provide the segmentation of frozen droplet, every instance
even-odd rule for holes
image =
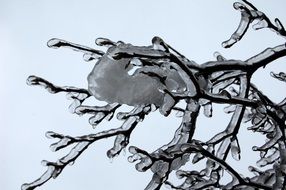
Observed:
[[[62,41],[62,40],[55,38],[50,39],[47,43],[47,46],[51,48],[59,48]]]
[[[213,112],[212,107],[212,103],[210,102],[204,105],[204,115],[207,117],[212,117],[212,110]]]
[[[240,160],[240,154],[241,150],[240,152],[240,147],[237,139],[233,139],[235,140],[231,141],[231,154],[234,159],[238,161]]]
[[[75,163],[75,161],[71,161],[67,164],[71,166]]]
[[[278,30],[279,31],[284,30],[284,28],[281,22],[278,18],[275,18],[275,24]]]
[[[156,36],[154,37],[153,37],[152,41],[153,47],[154,49],[164,51],[168,51],[168,48],[164,41],[160,38],[161,37]]]
[[[53,139],[55,137],[56,133],[52,131],[47,131],[45,134],[46,137],[50,139]]]
[[[222,61],[226,60],[220,53],[216,51],[215,53],[214,51],[214,56],[218,61]]]
[[[242,8],[243,7],[245,6],[243,4],[239,2],[234,2],[236,3],[233,3],[234,10],[235,8],[237,10]]]
[[[111,149],[106,152],[108,153],[106,153],[108,158],[110,158],[114,157],[114,153],[113,149]]]
[[[27,183],[25,183],[21,186],[21,190],[29,190],[27,189],[31,186]]]
[[[257,146],[253,146],[252,149],[253,151],[257,151],[258,149],[258,147]]]
[[[91,127],[96,127],[103,119],[105,116],[106,115],[102,112],[99,112],[95,113],[95,115],[89,118],[89,123],[93,126]]]
[[[49,147],[52,152],[56,152],[57,148],[57,144],[56,146],[57,143],[55,143],[49,146]]]
[[[224,108],[224,112],[228,114],[234,112],[236,108],[236,105],[230,105]]]
[[[95,44],[99,46],[109,46],[107,47],[112,46],[116,45],[117,44],[109,39],[105,38],[98,38],[95,40]]]
[[[34,85],[36,80],[37,80],[37,77],[35,76],[29,76],[26,81],[27,84],[30,85]]]
[[[100,58],[101,56],[97,54],[91,53],[86,53],[83,55],[83,59],[87,62],[94,60],[96,60]]]
[[[133,163],[134,161],[133,156],[130,156],[127,158],[128,162]]]
[[[137,152],[136,148],[137,149],[135,146],[130,146],[129,149],[128,149],[131,154],[136,154]]]
[[[80,106],[81,104],[82,103],[78,100],[74,100],[72,103],[71,105],[70,103],[70,106],[68,108],[70,112],[71,113],[75,113],[76,112],[76,108]]]
[[[248,170],[254,174],[256,176],[260,176],[263,172],[252,166],[250,166],[249,165]]]
[[[234,44],[235,42],[236,44],[236,40],[232,39],[229,40],[222,43],[222,47],[227,48],[228,48]]]
[[[46,160],[42,160],[41,163],[42,166],[47,166],[50,162]]]

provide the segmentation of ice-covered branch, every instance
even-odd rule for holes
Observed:
[[[47,44],[48,46],[48,47],[57,49],[58,48],[62,47],[66,47],[71,49],[75,51],[83,52],[84,54],[84,60],[89,61],[96,59],[104,55],[104,52],[102,51],[91,48],[77,44],[69,42],[65,40],[54,38],[52,39],[50,39]]]
[[[200,106],[197,101],[190,100],[187,104],[182,120],[182,123],[176,131],[174,137],[172,141],[150,154],[135,147],[133,148],[129,148],[129,151],[134,155],[129,158],[129,162],[134,162],[140,160],[140,162],[136,164],[136,169],[139,171],[145,171],[150,168],[154,174],[151,180],[145,189],[152,190],[160,189],[161,185],[168,179],[170,172],[179,168],[187,162],[189,158],[189,154],[183,154],[177,157],[174,157],[173,153],[177,151],[183,143],[187,143],[191,141],[195,130],[196,122],[198,115]]]
[[[33,76],[29,76],[27,80],[27,84],[33,86],[39,86],[44,88],[49,91],[48,92],[52,93],[52,94],[61,92],[65,92],[69,93],[69,92],[73,93],[78,93],[85,94],[87,97],[90,96],[90,92],[89,94],[88,90],[74,87],[68,87],[64,86],[64,87],[57,86],[46,80],[40,77],[35,76],[31,75]]]
[[[276,74],[272,72],[271,71],[271,76],[281,81],[286,82],[286,74],[283,72],[279,72],[281,73]]]
[[[235,9],[240,11],[241,13],[241,19],[238,27],[236,31],[232,34],[230,39],[222,43],[223,47],[228,48],[230,47],[239,41],[244,35],[247,31],[249,27],[249,26],[252,22],[257,20],[258,22],[252,26],[256,30],[264,28],[269,28],[274,31],[278,34],[284,37],[286,37],[286,32],[281,22],[277,17],[275,20],[275,24],[273,24],[267,16],[262,12],[258,10],[252,4],[245,0],[243,0],[243,3],[237,2],[236,1],[233,5]]]
[[[281,190],[286,188],[286,130],[286,98],[277,104],[269,98],[251,82],[252,76],[259,68],[263,68],[277,59],[286,56],[286,45],[284,44],[269,48],[245,60],[228,59],[216,52],[214,56],[216,60],[198,64],[187,58],[158,36],[152,38],[152,44],[145,46],[138,46],[120,41],[115,42],[105,38],[96,38],[95,45],[107,47],[106,52],[59,39],[53,38],[48,42],[48,46],[52,48],[66,47],[83,53],[85,61],[96,61],[93,69],[87,78],[88,84],[88,89],[65,86],[61,87],[37,76],[31,76],[26,80],[29,85],[43,87],[51,93],[65,92],[69,98],[73,100],[69,110],[79,115],[91,114],[89,121],[92,126],[96,126],[105,119],[109,121],[116,115],[116,119],[123,121],[123,126],[91,134],[74,137],[53,132],[47,132],[46,137],[58,140],[50,146],[53,152],[66,148],[71,148],[69,153],[55,162],[43,161],[44,165],[48,167],[47,171],[39,178],[31,183],[27,183],[22,186],[22,190],[31,190],[58,176],[67,165],[72,165],[76,160],[93,142],[110,137],[115,137],[114,146],[107,152],[107,156],[112,159],[128,146],[131,135],[137,124],[142,121],[152,111],[158,110],[163,115],[167,117],[173,111],[178,111],[182,120],[171,141],[150,153],[134,146],[129,146],[129,151],[132,155],[128,157],[128,162],[137,162],[135,168],[139,171],[151,170],[153,174],[152,178],[146,188],[148,190],[159,190],[164,183],[174,189],[210,189],[214,188],[227,189],[274,189]],[[243,122],[250,124],[248,130],[265,135],[266,140],[263,144],[253,146],[253,151],[257,151],[261,154],[256,164],[261,168],[272,165],[272,169],[261,170],[250,166],[249,170],[256,176],[252,177],[244,177],[226,161],[230,153],[235,160],[240,161],[241,153],[239,134]],[[234,8],[241,12],[241,20],[238,27],[229,40],[222,43],[225,48],[229,48],[241,39],[253,22],[258,21],[254,29],[269,28],[285,38],[286,32],[280,20],[276,19],[274,25],[266,15],[246,0],[234,3]],[[228,114],[233,114],[226,128],[205,142],[193,138],[197,125],[197,119],[202,107],[205,117],[213,117],[213,104],[227,104],[223,111]],[[203,160],[207,162],[202,170],[184,171],[180,169],[189,161],[191,154],[193,164]],[[168,181],[170,173],[176,171],[178,178],[184,178],[183,184],[177,186]],[[105,106],[83,105],[88,97],[94,97],[98,100],[107,102]],[[271,72],[271,76],[281,81],[286,81],[286,76],[284,72],[275,73]],[[127,105],[135,108],[128,112],[117,112],[122,105]],[[222,184],[223,172],[228,172],[231,177],[230,181]],[[178,102],[186,102],[185,109],[179,106]]]
[[[71,145],[75,145],[68,154],[55,162],[43,161],[43,165],[48,167],[47,171],[38,179],[31,183],[27,183],[22,185],[22,190],[31,190],[45,183],[52,178],[56,178],[62,171],[67,165],[72,165],[75,161],[86,148],[94,142],[96,141],[114,136],[116,136],[113,148],[110,149],[107,153],[108,157],[113,157],[120,153],[124,147],[125,148],[128,145],[130,136],[137,123],[141,121],[151,110],[151,106],[145,106],[141,107],[135,108],[129,113],[125,114],[126,116],[121,119],[125,120],[123,124],[120,128],[104,131],[94,134],[87,135],[75,137],[67,136],[60,134],[52,132],[47,132],[46,136],[49,138],[59,139],[59,141],[51,145],[52,151],[57,151],[61,149],[65,148]]]

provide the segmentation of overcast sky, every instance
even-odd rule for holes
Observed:
[[[191,60],[201,63],[214,59],[213,54],[217,50],[227,58],[239,59],[244,60],[268,47],[279,45],[286,41],[268,30],[258,31],[249,31],[243,40],[232,48],[226,50],[221,47],[221,42],[227,39],[237,27],[241,14],[232,8],[233,1],[223,0],[182,0],[178,1],[164,0],[147,0],[143,1],[133,0],[115,1],[85,0],[79,1],[73,0],[51,1],[37,0],[0,0],[0,74],[1,96],[0,103],[1,108],[0,125],[1,129],[0,138],[1,151],[0,162],[0,187],[4,190],[20,189],[21,183],[33,181],[47,169],[39,163],[43,159],[54,161],[64,155],[69,149],[56,153],[50,151],[49,146],[53,141],[44,137],[46,131],[53,131],[70,135],[79,135],[93,133],[100,130],[120,126],[120,122],[110,123],[106,122],[95,130],[88,125],[88,117],[79,117],[70,113],[67,108],[70,102],[65,98],[65,94],[59,94],[53,95],[40,88],[27,86],[26,79],[30,74],[40,76],[58,85],[67,85],[87,88],[87,82],[86,77],[93,67],[93,63],[87,63],[83,61],[82,54],[66,49],[50,49],[45,45],[48,40],[55,37],[89,46],[95,47],[94,40],[98,37],[106,37],[115,41],[120,40],[137,45],[150,45],[153,36],[159,36]],[[152,172],[140,173],[136,171],[133,164],[128,163],[127,156],[119,155],[111,164],[106,156],[106,152],[113,144],[113,138],[97,142],[82,154],[73,166],[68,166],[56,180],[52,180],[40,188],[47,190],[59,189],[78,190],[104,189],[108,190],[119,189],[131,190],[136,189],[144,189],[151,177]],[[134,132],[130,144],[152,151],[165,143],[169,142],[180,121],[172,114],[168,119],[156,112],[150,115]],[[253,82],[275,101],[281,100],[285,95],[285,84],[271,78],[269,72],[286,71],[286,58],[277,61],[265,69],[258,72],[253,78]],[[261,145],[264,138],[242,129],[239,135],[241,145],[243,149],[241,162],[231,161],[235,168],[246,175],[248,164],[254,164],[258,154],[251,154],[251,147],[245,145]],[[196,139],[206,140],[216,133],[223,130],[227,123],[229,116],[225,116],[218,107],[214,113],[214,118],[210,120],[201,115],[198,122],[198,129],[195,135]],[[286,17],[285,12],[286,2],[282,0],[273,1],[257,1],[255,5],[272,19],[278,17],[286,26]]]

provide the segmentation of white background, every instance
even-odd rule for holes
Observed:
[[[106,37],[115,41],[120,40],[137,45],[149,45],[153,36],[159,36],[189,58],[199,63],[214,60],[213,53],[218,50],[227,58],[239,59],[244,60],[267,48],[282,44],[286,41],[269,30],[257,31],[250,30],[242,41],[230,49],[226,50],[221,47],[221,42],[227,39],[237,27],[241,14],[232,8],[233,1],[206,0],[202,1],[195,0],[191,1],[187,0],[174,1],[168,0],[150,0],[140,1],[136,0],[114,1],[84,0],[80,1],[70,0],[55,1],[31,0],[20,1],[14,0],[0,0],[0,84],[1,88],[0,101],[0,143],[1,147],[0,160],[0,189],[7,190],[20,189],[21,183],[33,181],[47,169],[39,164],[42,159],[53,161],[67,153],[68,149],[57,153],[51,152],[48,147],[53,141],[44,137],[46,131],[53,131],[70,135],[79,135],[93,133],[100,130],[120,126],[120,122],[110,123],[106,122],[95,130],[90,127],[87,121],[88,117],[80,117],[70,114],[67,108],[70,102],[63,94],[52,95],[40,88],[26,86],[26,78],[30,75],[40,76],[58,85],[67,85],[87,88],[86,77],[93,67],[93,63],[87,63],[82,60],[82,54],[66,49],[51,50],[45,45],[49,39],[55,37],[93,47],[95,46],[94,41],[97,37]],[[113,144],[113,139],[107,139],[96,143],[83,153],[73,166],[68,166],[56,180],[51,180],[39,189],[51,190],[56,189],[67,189],[71,190],[82,189],[88,190],[95,189],[144,189],[153,174],[149,172],[141,173],[136,171],[133,164],[128,163],[127,156],[120,155],[111,164],[106,156],[106,152]],[[166,118],[157,113],[153,113],[134,131],[130,144],[151,151],[170,141],[174,132],[180,121],[172,115]],[[270,77],[269,71],[286,71],[285,58],[274,62],[264,70],[260,70],[253,78],[253,82],[275,101],[281,100],[285,95],[285,84]],[[243,149],[241,163],[229,159],[232,165],[243,174],[247,175],[247,166],[256,162],[258,155],[252,153],[250,144],[262,145],[264,139],[260,136],[246,131],[244,126],[239,134],[240,142]],[[223,130],[229,117],[221,112],[221,107],[216,108],[214,114],[214,119],[210,119],[200,116],[195,139],[206,140],[216,133]],[[282,0],[254,2],[257,8],[266,13],[272,20],[277,17],[286,25],[285,8],[286,2]]]

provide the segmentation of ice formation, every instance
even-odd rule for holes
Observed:
[[[146,66],[143,68],[142,62],[140,68],[140,64],[132,62],[140,62],[140,59],[135,60],[132,58],[125,58],[117,59],[113,57],[118,49],[128,48],[128,45],[124,44],[120,44],[117,46],[113,46],[108,49],[106,54],[99,58],[88,78],[88,89],[90,93],[98,99],[111,103],[115,103],[126,104],[132,106],[151,104],[155,104],[157,106],[162,107],[164,103],[164,97],[168,101],[172,101],[172,97],[165,93],[164,90],[165,89],[171,92],[181,92],[185,90],[185,84],[175,69],[169,67],[166,63],[165,67],[163,62],[161,66]],[[136,47],[129,45],[131,47],[138,50],[138,52],[150,51],[152,54],[152,47]],[[139,67],[131,76],[129,73],[135,66]],[[151,77],[147,74],[153,73],[157,75],[157,77]]]
[[[123,122],[121,126],[97,133],[73,137],[53,132],[47,132],[46,137],[58,140],[50,146],[52,151],[58,151],[65,148],[72,147],[69,153],[55,162],[45,161],[41,162],[47,167],[46,172],[33,182],[24,184],[21,189],[26,190],[35,189],[61,173],[67,165],[72,165],[81,154],[95,141],[115,136],[114,145],[107,152],[107,156],[112,159],[126,149],[134,129],[149,113],[158,109],[163,115],[168,116],[171,111],[176,111],[182,120],[171,141],[150,153],[135,146],[129,146],[130,155],[128,161],[135,164],[135,168],[142,173],[149,170],[154,174],[145,190],[159,190],[163,184],[173,189],[190,189],[194,190],[209,189],[269,189],[282,190],[286,188],[286,123],[286,98],[279,103],[273,102],[251,82],[253,73],[281,57],[286,56],[286,43],[266,49],[260,53],[244,61],[224,58],[220,53],[215,53],[216,61],[209,61],[200,65],[188,59],[158,37],[154,37],[150,46],[136,46],[122,42],[114,42],[105,38],[97,38],[96,44],[107,48],[106,52],[55,38],[50,40],[47,45],[52,48],[67,47],[77,51],[84,52],[84,61],[96,61],[94,68],[88,76],[88,89],[64,86],[57,86],[46,80],[36,76],[30,76],[26,82],[30,85],[35,85],[43,87],[51,93],[65,92],[72,101],[69,109],[77,115],[90,114],[89,123],[94,127],[105,119],[110,121],[116,114],[116,119]],[[255,21],[254,29],[269,28],[282,37],[286,37],[286,30],[277,18],[273,24],[263,12],[257,10],[250,2],[244,1],[234,3],[234,9],[241,11],[241,20],[237,29],[230,38],[221,45],[227,49],[242,39],[251,24]],[[230,154],[237,162],[242,158],[238,135],[242,122],[249,123],[248,130],[265,136],[266,140],[262,145],[252,147],[252,150],[260,153],[257,165],[260,169],[250,166],[249,170],[254,176],[245,177],[233,168],[226,160]],[[226,114],[232,114],[228,125],[220,132],[205,142],[195,139],[196,123],[202,107],[204,116],[211,117],[213,110],[212,105],[219,103],[227,104],[224,110]],[[194,168],[181,169],[189,160],[193,164],[205,160],[205,167],[200,170],[191,170]],[[98,99],[107,102],[105,106],[84,105],[85,100],[93,96]],[[177,177],[182,180],[181,184],[175,185],[167,179],[172,172],[176,172]],[[276,73],[272,72],[271,76],[286,83],[286,74],[282,72]],[[134,108],[128,112],[117,112],[122,104],[128,105]],[[222,183],[224,171],[230,175],[231,180]],[[185,103],[184,107],[177,105],[181,101]]]

